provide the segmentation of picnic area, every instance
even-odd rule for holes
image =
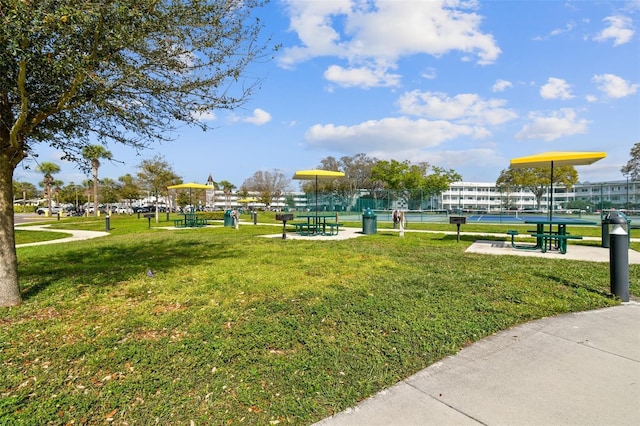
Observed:
[[[108,236],[77,242],[17,248],[24,304],[1,312],[0,321],[3,373],[0,383],[3,398],[0,422],[15,420],[33,424],[74,422],[128,424],[154,421],[177,424],[223,424],[311,424],[344,409],[484,337],[533,319],[615,305],[621,302],[609,294],[609,271],[607,263],[574,260],[549,252],[542,257],[496,256],[466,251],[477,239],[493,240],[510,246],[509,229],[528,230],[528,224],[465,224],[459,243],[450,223],[409,222],[403,238],[380,213],[375,235],[362,235],[360,221],[341,215],[339,235],[281,239],[282,224],[273,213],[260,213],[255,226],[249,215],[241,215],[239,230],[217,219],[199,227],[175,227],[176,215],[158,223],[134,216],[113,217]],[[104,231],[104,218],[72,218],[48,222],[52,229]],[[569,243],[568,256],[576,244],[598,246],[599,226],[571,226],[571,232],[586,238]],[[631,295],[640,294],[640,266],[631,264]],[[18,228],[18,245],[23,231],[31,241],[34,237],[27,224]],[[535,238],[527,235],[517,242],[535,244]],[[357,238],[338,238],[348,228]],[[632,240],[631,247],[638,251],[640,243]]]

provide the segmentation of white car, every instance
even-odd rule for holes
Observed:
[[[48,208],[46,207],[39,207],[36,209],[36,213],[40,215],[45,215],[48,210]],[[62,208],[58,206],[52,206],[51,209],[51,214],[54,215],[55,215],[61,212],[62,210]]]

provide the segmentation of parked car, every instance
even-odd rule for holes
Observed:
[[[46,207],[39,207],[36,209],[36,213],[40,215],[45,215],[48,210],[48,208]],[[62,208],[58,206],[52,206],[51,209],[51,214],[55,215],[56,214],[60,213],[62,210]]]

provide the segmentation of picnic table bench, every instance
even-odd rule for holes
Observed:
[[[561,252],[561,254],[566,254],[567,250],[567,240],[580,240],[584,238],[582,236],[574,235],[567,233],[563,233],[556,231],[546,231],[542,230],[528,230],[527,232],[532,237],[536,238],[536,244],[515,244],[515,236],[520,235],[519,231],[515,230],[507,230],[507,235],[511,236],[511,244],[513,248],[528,250],[541,250],[544,254],[547,250],[547,247],[553,247]]]
[[[203,227],[208,225],[208,221],[207,219],[194,214],[184,214],[184,219],[174,219],[174,227],[178,228],[191,227]]]
[[[583,237],[581,236],[566,234],[561,234],[550,232],[545,232],[541,233],[534,233],[530,235],[540,241],[540,248],[543,253],[547,251],[547,242],[549,242],[549,245],[554,244],[555,248],[559,250],[561,254],[566,254],[567,250],[567,240],[572,239],[583,239]]]
[[[308,236],[309,235],[313,235],[315,234],[317,229],[316,224],[312,223],[304,222],[292,222],[288,224],[291,225],[295,228],[295,232],[299,234],[300,235]]]
[[[338,235],[340,226],[345,226],[341,223],[336,223],[332,222],[320,223],[317,224],[312,222],[289,222],[288,224],[294,227],[296,233],[300,235],[306,236],[313,235],[324,235],[329,236]]]

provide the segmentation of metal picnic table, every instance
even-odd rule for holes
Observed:
[[[567,231],[567,225],[575,225],[590,226],[597,225],[597,223],[580,219],[562,218],[555,218],[551,219],[545,218],[528,218],[524,220],[524,224],[535,224],[536,228],[535,232],[530,232],[530,235],[536,238],[536,246],[514,246],[515,248],[530,249],[540,249],[543,253],[548,250],[557,249],[560,253],[565,254],[567,250],[567,240],[572,239],[582,239],[582,236],[569,234]],[[544,229],[548,225],[548,230]]]

